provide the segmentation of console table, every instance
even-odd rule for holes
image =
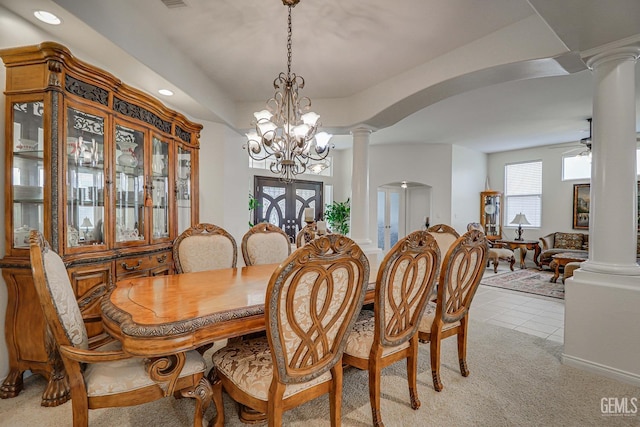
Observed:
[[[525,268],[525,258],[528,250],[534,250],[534,261],[540,269],[540,265],[538,261],[538,257],[541,251],[540,247],[537,240],[507,240],[501,239],[496,242],[502,244],[509,246],[508,247],[513,250],[519,247],[521,256],[520,259],[520,268],[523,269]]]

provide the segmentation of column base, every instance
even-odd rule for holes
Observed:
[[[574,276],[565,282],[565,322],[563,363],[573,367],[625,382],[640,387],[640,366],[637,362],[637,356],[640,352],[640,335],[631,332],[640,322],[640,277],[598,273],[581,269],[574,271]]]
[[[617,275],[628,276],[640,276],[640,267],[637,263],[623,264],[602,263],[589,260],[582,263],[580,268],[586,272]]]

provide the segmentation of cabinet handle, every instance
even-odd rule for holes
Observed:
[[[162,263],[161,264],[165,262],[167,258],[167,254],[165,254],[157,256],[157,259],[158,263]]]
[[[121,265],[126,271],[132,271],[136,270],[140,268],[142,264],[142,260],[139,259],[137,263],[137,265],[131,266],[127,265],[127,263],[126,262],[122,262]]]

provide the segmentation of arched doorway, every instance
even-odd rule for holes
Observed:
[[[377,187],[377,231],[378,247],[385,253],[401,238],[413,231],[425,228],[431,216],[431,186],[420,183],[403,181],[390,183]]]

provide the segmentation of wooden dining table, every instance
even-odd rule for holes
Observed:
[[[133,356],[149,358],[152,365],[161,369],[149,369],[152,379],[166,384],[165,396],[173,395],[175,383],[184,363],[184,353],[210,343],[265,330],[264,306],[267,286],[278,264],[269,264],[181,274],[127,279],[118,282],[102,301],[102,319],[106,331],[121,342],[123,351]],[[374,302],[376,270],[371,270],[365,303]],[[218,411],[223,411],[221,402],[214,402]]]

